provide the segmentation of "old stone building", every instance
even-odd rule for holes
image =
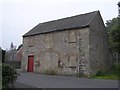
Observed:
[[[30,72],[45,73],[45,74],[49,73],[53,73],[61,75],[83,75],[81,74],[87,75],[94,74],[99,70],[105,70],[108,68],[109,60],[108,46],[107,39],[107,35],[104,24],[99,11],[96,11],[92,12],[75,16],[47,22],[43,23],[41,23],[36,26],[31,30],[23,36],[23,50],[22,59],[21,70],[25,72]]]

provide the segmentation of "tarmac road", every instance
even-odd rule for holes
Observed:
[[[118,81],[116,80],[107,80],[95,79],[79,78],[73,77],[61,76],[45,75],[38,74],[34,73],[20,73],[20,75],[17,80],[15,84],[15,87],[18,88],[118,88]]]

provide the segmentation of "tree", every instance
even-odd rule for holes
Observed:
[[[10,49],[11,50],[16,50],[16,46],[14,46],[13,42],[11,42]]]
[[[7,52],[0,47],[0,59],[2,62],[3,64],[5,61],[5,53]]]
[[[112,20],[108,20],[106,24],[106,28],[109,35],[109,41],[110,49],[112,52],[113,53],[120,53],[120,28],[117,26],[119,26],[118,23],[118,19],[120,18],[113,18]]]
[[[110,49],[112,52],[112,54],[116,56],[116,62],[117,64],[119,60],[120,50],[120,25],[119,27],[120,23],[120,18],[116,17],[118,18],[114,18],[111,20],[107,21],[106,26],[107,31],[109,36],[109,43]],[[114,60],[114,62],[115,62],[115,61]]]
[[[14,46],[12,42],[11,41],[10,50],[13,50],[14,48]]]
[[[2,50],[2,63],[6,62],[5,61],[5,55],[6,51],[4,50]]]
[[[20,44],[17,49],[18,50],[24,45]]]

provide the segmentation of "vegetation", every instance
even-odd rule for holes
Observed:
[[[109,41],[110,49],[111,49],[113,53],[119,52],[120,54],[120,27],[118,26],[119,20],[119,18],[113,18],[112,20],[108,20],[106,24],[106,26],[109,36]]]
[[[5,63],[10,65],[11,66],[16,69],[20,69],[21,63],[21,61],[6,61]]]
[[[0,60],[0,89],[2,89],[2,64]]]
[[[6,51],[4,50],[2,50],[2,63],[6,62],[5,61],[5,55]]]
[[[18,74],[19,75],[14,68],[7,64],[4,64],[3,62],[2,67],[2,88],[7,88],[11,87],[9,86],[14,87],[14,83],[17,78]]]
[[[24,45],[20,44],[17,49],[18,50]]]
[[[13,42],[11,42],[10,49],[11,50],[16,50],[16,46],[14,46]]]
[[[106,28],[108,33],[109,38],[109,42],[110,50],[112,53],[112,54],[117,56],[116,59],[117,63],[119,60],[118,60],[120,56],[119,57],[120,53],[120,25],[119,27],[120,22],[120,18],[116,17],[118,18],[113,18],[112,20],[108,20],[106,24]],[[115,62],[115,61],[114,60],[114,62]]]
[[[120,79],[119,76],[120,78],[120,64],[116,64],[112,66],[110,70],[105,72],[106,71],[99,71],[96,73],[97,74],[93,76],[93,78],[104,79],[111,79],[116,80]]]

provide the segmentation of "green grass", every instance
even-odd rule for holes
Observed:
[[[93,76],[93,78],[98,79],[109,79],[114,80],[118,80],[118,76],[116,75],[114,75],[110,74],[112,75],[108,75],[98,76]]]
[[[92,76],[92,78],[99,79],[107,79],[116,80],[120,80],[120,64],[115,64],[117,65],[113,65],[109,71],[98,71],[96,75]]]

